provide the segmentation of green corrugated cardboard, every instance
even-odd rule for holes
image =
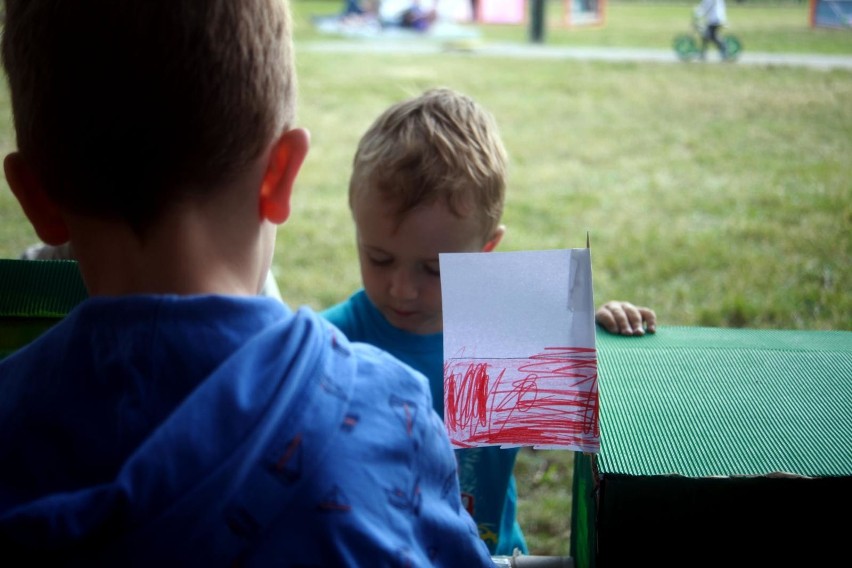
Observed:
[[[0,259],[0,344],[0,359],[32,340],[63,317],[87,295],[77,263],[69,260],[32,260]]]
[[[845,519],[852,508],[852,332],[662,327],[657,334],[639,339],[599,334],[597,340],[600,396],[601,452],[593,456],[577,456],[575,475],[572,551],[578,566],[619,566],[640,554],[648,554],[651,564],[687,566],[713,554],[745,546],[737,558],[757,561],[759,565],[845,549],[846,539],[839,531],[850,523],[833,519],[840,514]]]

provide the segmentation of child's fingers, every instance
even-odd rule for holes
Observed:
[[[596,313],[595,319],[598,324],[609,332],[615,334],[619,333],[619,327],[612,313],[609,309],[602,307]]]
[[[636,309],[638,309],[645,326],[647,333],[655,333],[656,329],[656,316],[655,312],[651,309],[646,307],[640,307]]]
[[[634,324],[639,316],[638,312],[633,305],[627,302],[615,301],[610,301],[603,305],[598,312],[596,319],[608,332],[624,335],[634,335],[636,328],[631,322],[632,317]],[[639,323],[639,329],[641,329],[641,320]]]
[[[610,332],[628,336],[639,336],[644,335],[646,331],[653,334],[656,330],[656,314],[651,308],[636,306],[629,302],[621,301],[610,301],[603,305],[596,313],[596,322]]]

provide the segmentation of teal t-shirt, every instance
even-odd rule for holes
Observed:
[[[493,555],[511,555],[517,547],[521,553],[528,554],[524,537],[516,518],[517,510],[516,482],[513,472],[519,448],[505,449],[494,447],[455,449],[457,459],[462,501],[475,520],[481,537]],[[360,290],[345,301],[320,313],[344,333],[352,341],[369,343],[381,348],[422,373],[428,378],[436,411],[443,417],[443,334],[418,335],[393,327],[372,304],[364,291]]]

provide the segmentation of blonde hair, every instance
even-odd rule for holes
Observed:
[[[443,201],[455,215],[463,217],[473,209],[482,220],[484,230],[490,234],[499,225],[504,205],[508,158],[494,117],[470,97],[447,88],[436,88],[391,106],[377,118],[360,140],[354,158],[349,187],[349,202],[351,208],[359,196],[369,191],[375,191],[395,205],[399,222],[418,205]]]
[[[212,185],[236,175],[258,157],[280,131],[290,128],[296,117],[295,79],[289,5],[285,0],[86,0],[5,0],[2,60],[8,75],[18,148],[40,177],[52,200],[80,214],[125,220],[142,233],[170,203],[205,194]]]

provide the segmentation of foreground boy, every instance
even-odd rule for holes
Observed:
[[[349,189],[349,202],[356,229],[356,238],[364,289],[322,313],[351,339],[377,345],[424,373],[429,378],[435,409],[443,415],[443,336],[439,252],[492,252],[506,233],[501,222],[503,210],[508,159],[493,116],[472,99],[451,89],[433,89],[388,108],[364,134],[356,151]],[[462,497],[477,523],[480,534],[493,554],[510,555],[517,549],[526,554],[528,548],[516,519],[517,497],[513,471],[518,449],[485,448],[457,450]],[[608,302],[599,311],[597,320],[609,330],[629,335],[655,331],[654,311],[624,302]]]
[[[289,9],[284,0],[102,0],[6,0],[2,56],[9,80],[19,150],[4,159],[8,183],[41,240],[54,247],[69,242],[91,296],[53,328],[0,363],[0,544],[4,557],[82,566],[489,566],[490,557],[460,499],[453,452],[433,405],[425,378],[372,346],[352,344],[309,309],[293,312],[274,298],[256,296],[267,275],[278,225],[288,220],[294,181],[310,144],[306,130],[295,128],[295,81]]]

